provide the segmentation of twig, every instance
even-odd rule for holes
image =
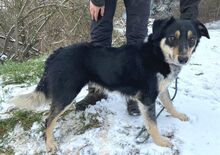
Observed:
[[[44,22],[38,29],[35,34],[32,38],[30,42],[23,51],[21,57],[21,58],[28,53],[29,49],[34,45],[34,39],[35,41],[38,34],[40,31],[52,16],[55,12],[50,13],[47,17],[47,18]]]
[[[69,26],[69,22],[68,21],[64,15],[61,9],[60,10],[60,6],[59,9],[58,9],[61,15],[68,26]]]
[[[73,29],[70,30],[70,33],[72,33],[73,32],[73,35],[75,34],[75,30],[76,30],[76,28],[80,21],[83,15],[83,14],[79,18],[74,26]],[[74,31],[74,32],[73,31]]]
[[[24,11],[24,10],[28,3],[28,0],[26,0],[19,13],[17,17],[17,19],[19,19]]]
[[[24,16],[20,19],[22,20],[26,19],[29,15],[38,10],[43,8],[47,8],[50,7],[48,8],[53,7],[62,7],[68,9],[73,9],[68,7],[69,6],[62,5],[64,3],[63,1],[61,5],[56,4],[54,4],[42,5],[34,8],[28,12],[27,12],[25,16]]]
[[[6,38],[5,41],[3,51],[4,54],[7,50],[8,44],[11,34],[14,32],[15,26],[14,24],[10,29],[5,38]]]
[[[45,19],[45,16],[47,14],[42,14],[44,13],[41,14],[27,23],[26,26],[22,27],[21,31],[20,29],[21,32],[25,30],[28,26],[39,19],[40,19],[37,23],[34,24],[37,25],[37,24]],[[41,19],[41,17],[44,17],[44,18]]]
[[[9,41],[13,43],[15,42],[15,39],[10,36],[10,37]],[[36,52],[38,52],[40,51],[36,48],[32,47],[32,50]],[[4,39],[5,40],[7,38],[5,37],[1,35],[0,34],[0,39]],[[19,41],[19,45],[25,46],[24,45],[23,43]],[[3,55],[4,54],[3,51],[0,55]]]
[[[84,146],[80,147],[76,154],[76,155],[80,155],[80,151],[84,148],[91,145],[92,144],[85,144]]]

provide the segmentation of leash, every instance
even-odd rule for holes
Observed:
[[[142,140],[138,140],[141,135],[146,131],[148,131],[146,129],[144,125],[141,130],[136,137],[136,143],[139,144],[143,143],[149,139],[150,135],[148,132],[147,133],[146,137]],[[176,78],[175,81],[175,88],[174,86],[175,91],[173,97],[170,99],[173,101],[177,94],[177,89],[178,89],[177,85],[178,81],[178,78]],[[164,105],[157,115],[156,117],[157,119],[164,110],[165,108]],[[158,101],[161,105],[162,105],[162,104]]]

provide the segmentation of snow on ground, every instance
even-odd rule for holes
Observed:
[[[162,155],[208,155],[206,154],[216,155],[220,154],[219,145],[220,147],[220,123],[219,119],[220,115],[220,73],[219,69],[220,63],[220,29],[216,30],[212,29],[209,31],[211,38],[210,40],[203,38],[189,65],[184,67],[179,77],[178,88],[178,94],[174,101],[175,108],[191,117],[189,122],[182,122],[170,116],[167,112],[163,112],[158,119],[158,126],[161,134],[167,136],[172,135],[171,140],[175,147],[171,149],[157,146],[153,143],[151,138],[146,142],[142,144],[137,144],[135,138],[143,125],[143,120],[141,116],[129,116],[127,113],[125,99],[115,92],[109,94],[109,98],[98,103],[94,106],[87,108],[85,112],[70,113],[60,120],[54,132],[54,134],[59,145],[58,154],[77,155],[75,154],[86,155]],[[11,146],[17,155],[32,154],[46,154],[43,133],[40,128],[42,124],[34,123],[30,131],[25,131],[18,125],[6,140],[0,145],[7,146]],[[1,97],[5,102],[0,104],[0,108],[1,118],[8,117],[6,113],[10,107],[7,103],[7,99],[11,96],[27,92],[33,90],[35,86],[19,88],[18,86],[8,86],[0,89]],[[99,125],[84,132],[81,131],[83,124],[89,124],[95,122]],[[86,94],[86,89],[85,87],[78,97],[78,100]],[[83,115],[85,117],[83,121],[80,120]],[[174,92],[171,86],[170,91]],[[158,110],[161,108],[158,105]]]
[[[208,23],[206,25],[208,29],[220,29],[220,20],[218,21],[216,21]]]

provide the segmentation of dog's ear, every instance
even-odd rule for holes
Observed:
[[[194,20],[194,24],[195,23],[198,30],[201,35],[201,36],[205,36],[206,38],[210,39],[210,37],[207,29],[204,24],[203,24],[198,20]]]
[[[153,26],[153,31],[151,39],[154,40],[156,40],[160,38],[163,30],[165,28],[176,20],[175,19],[174,17],[169,17],[171,18],[159,19],[154,21]]]

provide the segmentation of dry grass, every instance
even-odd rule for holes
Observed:
[[[199,19],[204,22],[209,22],[213,21],[220,20],[220,1],[218,0],[202,0],[199,6]]]

